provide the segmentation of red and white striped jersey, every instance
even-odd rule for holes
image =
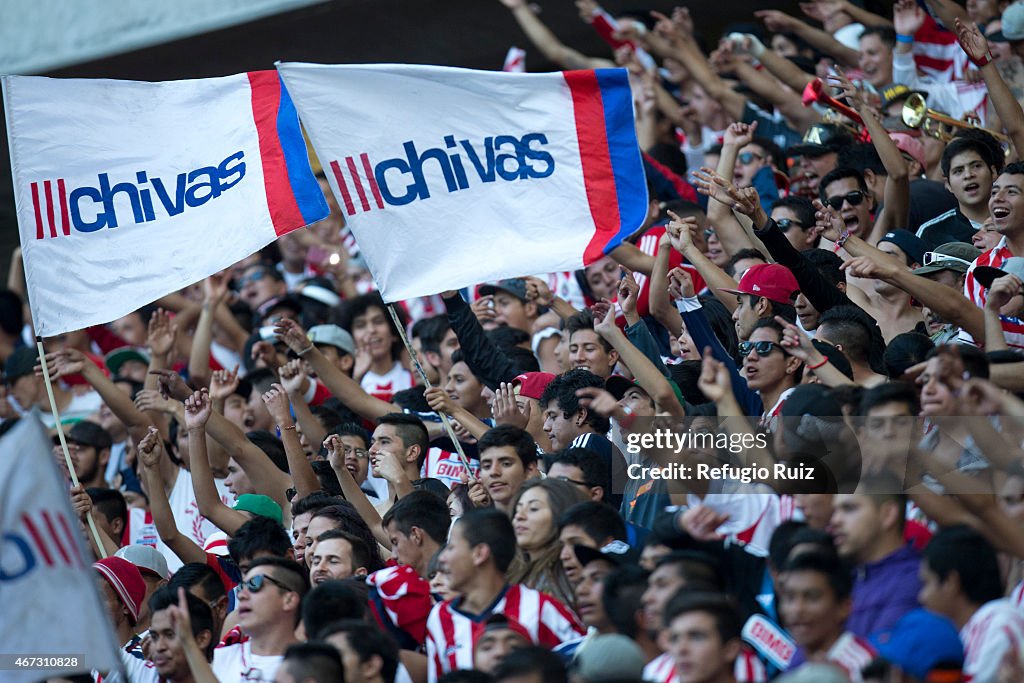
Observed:
[[[1017,609],[1024,607],[1024,579],[1018,583],[1008,597],[1008,599]]]
[[[561,643],[584,635],[587,631],[572,611],[555,598],[525,586],[516,584],[507,586],[499,595],[490,609],[479,615],[466,614],[458,609],[460,598],[435,605],[428,618],[426,642],[429,683],[435,683],[444,674],[453,670],[473,668],[473,626],[494,614],[502,614],[521,623],[529,632],[534,643],[551,649]]]
[[[778,525],[785,521],[803,518],[796,508],[795,499],[788,495],[777,495],[765,486],[744,484],[737,482],[723,482],[722,488],[717,491],[713,488],[703,499],[693,494],[687,494],[687,507],[706,506],[720,513],[728,516],[728,520],[715,531],[732,540],[743,543],[748,553],[766,558],[771,537]]]
[[[738,683],[765,683],[768,679],[768,673],[763,663],[751,649],[744,645],[739,656],[735,659],[733,676]],[[643,680],[652,683],[679,683],[674,660],[669,653],[663,653],[647,664],[643,671]]]
[[[960,635],[965,657],[963,670],[965,683],[978,683],[997,680],[999,670],[1004,654],[1009,650],[1019,653],[1024,643],[1024,615],[1014,603],[1007,599],[998,599],[987,603],[977,610],[960,631]]]
[[[382,375],[369,371],[364,375],[361,381],[361,386],[363,390],[381,400],[390,402],[396,392],[410,388],[416,384],[412,372],[402,366],[399,362],[395,361],[394,365],[386,374]]]
[[[965,278],[964,295],[979,307],[984,307],[987,296],[987,290],[975,279],[973,274],[975,269],[980,266],[989,266],[997,268],[1001,268],[1007,259],[1013,256],[1004,237],[994,248],[981,254],[973,263],[968,270]]]
[[[849,632],[844,632],[829,650],[826,656],[827,661],[837,665],[847,673],[852,683],[862,683],[861,670],[877,658],[877,652],[867,641]]]
[[[914,35],[912,54],[917,70],[939,82],[949,82],[963,79],[971,64],[967,55],[960,47],[954,33],[944,29],[930,16],[926,15],[925,23]]]

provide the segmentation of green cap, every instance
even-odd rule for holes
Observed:
[[[283,523],[283,518],[281,506],[268,496],[255,494],[244,494],[239,496],[233,509],[271,518],[279,523]]]

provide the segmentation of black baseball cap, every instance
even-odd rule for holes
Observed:
[[[787,156],[804,156],[815,157],[838,151],[855,143],[851,134],[843,127],[836,124],[826,123],[819,123],[811,126],[804,135],[801,143],[791,146],[787,151]]]
[[[109,449],[113,443],[112,438],[108,431],[99,425],[89,421],[83,420],[74,424],[70,430],[66,433],[66,442],[93,447],[98,451],[105,449]],[[52,440],[55,445],[59,444],[59,437],[55,435]]]

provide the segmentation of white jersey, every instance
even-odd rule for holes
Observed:
[[[1024,617],[1011,601],[1006,599],[998,599],[987,603],[977,610],[960,631],[960,638],[963,645],[965,658],[963,671],[965,683],[984,683],[997,680],[997,676],[1004,654],[1009,650],[1019,653],[1024,645]]]
[[[768,679],[767,671],[763,663],[759,660],[754,652],[745,647],[734,662],[733,675],[737,683],[765,683]],[[679,683],[679,681],[674,658],[668,653],[663,653],[645,665],[641,678],[649,683]]]
[[[361,381],[361,386],[364,391],[384,401],[391,401],[395,393],[412,387],[416,384],[412,373],[396,361],[392,367],[387,373],[382,375],[375,373],[371,370],[364,375]]]
[[[212,667],[214,673],[220,683],[233,683],[247,681],[273,681],[277,670],[283,660],[283,655],[254,655],[251,650],[251,640],[246,642],[215,649]]]
[[[792,496],[775,494],[769,487],[761,484],[745,484],[735,481],[722,481],[720,488],[717,481],[712,484],[711,491],[703,499],[693,494],[687,494],[687,507],[705,506],[719,513],[728,515],[728,520],[715,531],[726,537],[744,543],[747,551],[756,556],[767,557],[771,536],[781,522],[800,517]]]

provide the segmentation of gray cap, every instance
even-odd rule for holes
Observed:
[[[825,663],[806,663],[797,669],[785,674],[776,680],[776,683],[849,683],[850,678],[844,670],[833,664]]]
[[[577,655],[574,663],[577,675],[589,683],[616,680],[642,680],[646,660],[638,645],[631,639],[621,634],[605,634],[589,639]]]
[[[149,572],[163,579],[168,579],[170,575],[169,568],[163,555],[153,547],[148,545],[135,544],[122,547],[116,551],[115,556],[127,560],[137,567],[142,572]]]
[[[1024,279],[1024,257],[1010,257],[1005,260],[1000,268],[988,266],[979,266],[974,269],[974,277],[981,285],[987,289],[992,285],[995,280],[1009,274]]]
[[[355,345],[351,334],[337,325],[325,324],[314,326],[308,330],[308,338],[315,345],[331,345],[351,355],[355,355]]]
[[[926,252],[922,261],[923,265],[912,272],[916,275],[925,275],[944,270],[948,270],[960,273],[966,273],[972,263],[981,255],[981,251],[972,245],[964,242],[950,242],[938,246],[932,252]]]
[[[1014,42],[1024,40],[1024,3],[1018,1],[1008,6],[1001,16],[1001,30],[986,37],[989,42]]]

